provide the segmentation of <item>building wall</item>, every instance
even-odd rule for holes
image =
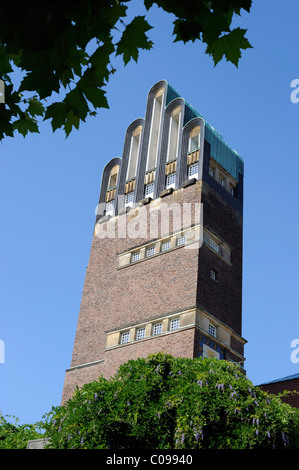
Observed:
[[[83,292],[70,368],[66,372],[62,402],[70,396],[74,387],[96,379],[101,373],[107,378],[115,374],[120,364],[129,359],[163,351],[177,356],[196,357],[200,355],[210,355],[244,364],[244,341],[242,337],[242,224],[243,202],[243,164],[238,154],[227,146],[219,134],[165,82],[161,81],[152,87],[148,96],[145,117],[134,121],[127,127],[122,158],[114,158],[104,167],[97,216]],[[146,171],[148,145],[150,141],[154,103],[159,94],[161,105],[161,119],[156,166]],[[170,162],[166,162],[173,113],[180,108],[177,154]],[[137,134],[139,143],[135,178],[127,179],[127,169],[132,157],[132,140]],[[154,183],[153,197],[145,197],[144,188],[147,183]],[[166,189],[166,175],[176,174],[174,187]],[[152,335],[155,322],[162,323],[162,332],[157,336]],[[199,165],[197,173],[193,179],[187,171],[194,163]],[[135,339],[138,328],[145,328],[145,339]],[[172,319],[179,319],[179,330],[170,331]],[[126,206],[125,197],[129,192],[132,196],[132,207]],[[155,254],[150,257],[144,256],[150,246],[155,247]],[[121,344],[121,336],[128,332],[129,344]],[[187,239],[182,246],[177,243],[182,234]],[[170,247],[163,253],[161,247],[166,240]],[[140,260],[132,262],[134,252],[139,253]],[[162,219],[165,209],[170,219]],[[212,246],[212,242],[217,245],[217,253]],[[194,149],[192,137],[198,147]],[[224,180],[219,184],[220,174]]]
[[[285,391],[296,392],[293,394],[291,393],[290,395],[282,398],[282,401],[296,408],[299,408],[299,378],[296,379],[283,381],[279,382],[275,382],[267,384],[260,385],[259,387],[263,390],[272,394],[276,395]]]

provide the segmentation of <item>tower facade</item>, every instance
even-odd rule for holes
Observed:
[[[244,165],[241,156],[229,147],[217,131],[164,80],[155,84],[148,94],[145,116],[132,122],[126,130],[122,158],[116,157],[108,162],[103,172],[89,262],[87,269],[70,368],[66,371],[62,402],[70,397],[75,387],[96,379],[101,375],[107,378],[115,374],[121,363],[160,351],[183,357],[211,356],[232,361],[244,366],[244,345],[246,341],[242,336],[242,263],[243,187]]]

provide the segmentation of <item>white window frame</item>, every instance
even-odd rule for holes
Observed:
[[[145,190],[144,194],[145,198],[149,197],[153,198],[154,190],[154,182],[153,182],[151,183],[150,183],[146,185],[145,186]]]
[[[171,247],[170,240],[164,242],[162,242],[161,247],[161,251],[163,252],[169,250]]]
[[[143,327],[138,329],[137,328],[136,336],[136,340],[144,339],[145,337],[145,327]]]
[[[136,253],[132,253],[131,258],[131,262],[136,262],[140,260],[140,252],[134,252]]]
[[[212,280],[216,281],[217,279],[217,274],[215,270],[211,270],[210,275]]]
[[[105,214],[108,215],[110,215],[114,213],[114,200],[107,202],[106,205],[106,210]]]
[[[158,335],[162,333],[162,323],[155,323],[153,326],[153,334],[154,336]]]
[[[209,175],[212,177],[214,177],[215,169],[214,168],[210,166],[209,169]]]
[[[223,186],[224,186],[224,183],[225,179],[220,175],[219,174],[217,180],[220,185]]]
[[[173,188],[175,188],[176,180],[176,173],[172,173],[168,175],[167,174],[166,181],[166,189]]]
[[[120,344],[127,344],[129,342],[129,338],[130,334],[129,332],[125,332],[121,334],[121,339]]]
[[[183,235],[177,238],[177,246],[182,246],[186,243],[186,239],[185,235]]]
[[[193,164],[188,166],[188,179],[190,179],[194,178],[198,179],[199,169],[199,163],[195,163]]]
[[[210,247],[217,253],[219,253],[219,245],[212,239],[210,239]]]
[[[211,336],[216,337],[217,329],[216,331],[216,326],[215,326],[210,323],[209,324],[208,331]]]
[[[146,257],[149,257],[154,255],[155,253],[155,246],[150,246],[152,247],[148,247],[146,250]]]
[[[133,204],[134,190],[133,192],[127,193],[125,199],[125,205],[128,206],[132,206]]]
[[[180,318],[174,318],[176,319],[171,319],[170,324],[170,331],[174,331],[180,328]]]
[[[200,149],[200,131],[199,133],[193,136],[194,137],[189,137],[188,148],[188,153],[192,153]],[[191,132],[192,134],[192,131]]]

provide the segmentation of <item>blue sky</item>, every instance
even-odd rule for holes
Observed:
[[[126,128],[135,118],[144,117],[147,93],[158,80],[165,79],[222,134],[225,140],[243,156],[245,166],[243,293],[243,336],[249,341],[245,347],[247,377],[257,384],[299,372],[299,364],[291,362],[291,341],[299,337],[298,302],[298,252],[296,242],[298,238],[298,155],[299,103],[291,103],[291,81],[299,78],[298,61],[298,1],[280,2],[254,1],[251,13],[242,15],[237,24],[248,29],[247,36],[254,48],[244,52],[238,69],[224,60],[214,68],[211,58],[204,54],[204,47],[199,43],[185,45],[172,42],[171,17],[155,7],[147,18],[154,28],[148,33],[155,44],[151,52],[141,52],[138,64],[133,62],[124,67],[118,57],[114,62],[117,69],[106,90],[110,109],[100,111],[97,117],[90,119],[66,139],[62,130],[53,134],[48,123],[41,123],[40,134],[5,139],[0,145],[0,208],[1,212],[0,251],[0,339],[5,343],[5,362],[0,364],[0,409],[3,415],[15,415],[23,423],[35,422],[53,407],[60,404],[65,372],[70,363],[86,268],[88,262],[103,167],[113,156],[121,156]],[[143,9],[138,5],[132,13],[143,14]]]

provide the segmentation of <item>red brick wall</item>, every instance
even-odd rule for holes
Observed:
[[[298,393],[291,394],[287,397],[282,398],[282,401],[294,407],[299,408],[299,383],[299,379],[292,379],[294,380],[289,380],[261,385],[258,387],[263,390],[276,395],[286,390],[298,392]]]
[[[171,354],[191,357],[194,353],[194,329],[186,330],[106,351],[106,331],[123,328],[135,323],[139,323],[199,305],[229,325],[240,334],[241,330],[241,268],[237,266],[230,266],[204,246],[200,250],[180,248],[118,270],[118,254],[131,248],[145,243],[151,239],[109,238],[99,238],[95,236],[92,241],[89,263],[85,280],[71,364],[72,367],[105,359],[103,363],[67,371],[63,395],[63,401],[68,397],[76,384],[80,385],[95,379],[102,373],[107,377],[115,373],[119,365],[124,361],[161,350],[165,350]],[[233,246],[234,263],[241,263],[241,235],[242,229],[234,210],[226,203],[222,203],[220,198],[214,191],[204,198],[204,223],[217,234]],[[201,203],[201,182],[162,198],[164,204],[178,203]],[[219,283],[211,283],[210,271],[213,267],[219,272]],[[145,209],[151,209],[148,204]]]

